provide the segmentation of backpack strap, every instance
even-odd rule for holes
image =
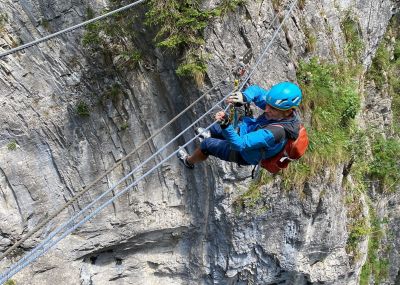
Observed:
[[[269,124],[260,128],[270,131],[273,135],[275,139],[275,142],[278,143],[285,138],[286,138],[286,132],[284,128],[285,127],[280,124]]]

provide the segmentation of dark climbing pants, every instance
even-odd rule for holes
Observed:
[[[245,161],[241,155],[239,151],[231,150],[230,144],[226,141],[222,134],[221,127],[215,123],[210,129],[211,138],[207,138],[203,140],[200,146],[201,151],[206,155],[211,155],[219,158],[225,161],[234,162],[240,165],[251,165]]]

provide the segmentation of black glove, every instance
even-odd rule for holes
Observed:
[[[221,129],[225,129],[229,126],[230,122],[229,120],[229,116],[226,112],[225,115],[222,119],[217,121],[219,124],[221,128]]]

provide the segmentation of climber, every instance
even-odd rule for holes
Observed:
[[[177,155],[187,168],[193,169],[196,163],[206,160],[210,154],[211,155],[226,161],[238,163],[240,165],[257,165],[261,159],[266,159],[272,157],[281,151],[285,145],[288,139],[295,139],[299,136],[300,123],[300,119],[296,110],[300,103],[302,98],[302,93],[300,89],[296,84],[289,82],[281,82],[266,90],[256,85],[246,88],[243,92],[237,91],[227,98],[227,103],[238,105],[242,105],[246,103],[254,102],[256,106],[264,110],[264,113],[256,118],[244,117],[239,121],[239,130],[237,133],[229,120],[228,115],[223,111],[218,112],[215,116],[216,121],[220,124],[214,124],[207,133],[202,127],[196,130],[203,139],[199,147],[198,146],[190,156],[183,147],[178,151]]]

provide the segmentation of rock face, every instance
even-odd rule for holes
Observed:
[[[302,191],[280,189],[279,176],[261,188],[263,199],[257,211],[235,212],[234,202],[250,183],[250,167],[239,167],[212,159],[191,171],[183,168],[174,157],[85,224],[64,239],[45,255],[13,277],[17,284],[347,284],[357,284],[365,255],[357,262],[352,263],[345,249],[348,236],[345,195],[342,185],[342,165],[308,182]],[[154,47],[143,29],[139,34],[141,43],[149,47],[145,60],[133,71],[124,73],[108,67],[89,56],[80,43],[82,31],[73,32],[0,60],[0,106],[1,110],[0,125],[0,250],[4,251],[96,178],[135,148],[201,95],[203,90],[176,77],[174,59]],[[307,36],[304,31],[304,23],[314,31],[317,39],[313,55],[329,58],[333,56],[331,46],[343,53],[344,37],[340,24],[349,10],[359,22],[359,28],[365,44],[364,65],[369,65],[396,5],[393,1],[305,1],[304,7],[296,8],[275,41],[261,66],[254,72],[251,81],[266,87],[280,80],[296,80],[296,63],[310,56],[306,51]],[[204,49],[212,55],[205,83],[210,88],[228,76],[227,72],[243,52],[251,46],[257,59],[279,24],[273,21],[275,15],[284,16],[284,7],[274,9],[269,1],[249,1],[228,16],[218,20],[206,29]],[[98,11],[108,4],[94,0],[85,5],[78,1],[7,1],[0,2],[1,12],[9,17],[0,30],[0,48],[6,49],[84,21],[86,5]],[[225,84],[212,93],[111,173],[46,227],[34,238],[27,240],[14,256],[0,262],[3,271],[57,227],[100,195],[168,142],[225,95],[232,86]],[[191,129],[100,201],[99,205],[139,178],[194,135]],[[396,238],[393,243],[399,245],[399,221],[398,200],[392,198],[392,220]],[[104,92],[116,84],[120,86],[117,98],[99,99]],[[392,263],[388,284],[400,281],[397,261]],[[89,116],[80,116],[76,111],[78,106],[88,107]],[[393,258],[398,260],[397,246],[393,246]],[[212,120],[209,116],[199,124],[205,125]],[[386,123],[389,117],[385,113],[382,121]]]

